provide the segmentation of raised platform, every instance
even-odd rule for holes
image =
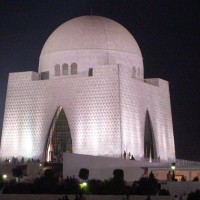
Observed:
[[[67,176],[71,176],[75,175],[75,177],[78,177],[79,172],[81,168],[85,168],[89,169],[89,179],[98,179],[102,180],[107,179],[113,177],[113,170],[116,169],[120,169],[124,170],[124,177],[125,181],[130,182],[137,180],[141,177],[144,172],[145,167],[146,168],[153,167],[158,167],[162,165],[161,163],[153,163],[142,161],[131,160],[127,159],[115,158],[96,156],[78,154],[64,153],[63,156],[63,178],[66,178]]]

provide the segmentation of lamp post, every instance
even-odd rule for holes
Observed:
[[[171,169],[174,171],[176,168],[175,163],[172,163],[171,165]]]
[[[175,175],[175,170],[176,168],[175,163],[172,163],[171,167],[172,171],[172,181],[175,181],[176,180]]]

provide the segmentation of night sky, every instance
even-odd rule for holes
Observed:
[[[92,14],[107,17],[118,22],[130,31],[140,46],[144,61],[144,68],[145,78],[161,78],[169,81],[170,87],[171,102],[176,152],[177,159],[200,160],[200,60],[200,1],[169,0],[165,1],[159,0],[98,0],[100,1],[92,0],[88,1],[84,0],[50,0],[52,1],[36,0],[0,0],[0,131],[2,126],[8,76],[9,72],[33,71],[37,71],[40,52],[48,36],[60,25],[70,19],[84,15],[90,15],[92,9]]]

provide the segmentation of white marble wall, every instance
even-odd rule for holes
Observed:
[[[175,159],[175,154],[174,143],[168,83],[160,79],[156,81],[157,86],[144,82],[140,79],[132,78],[130,68],[117,65],[111,65],[107,66],[96,66],[93,70],[93,76],[78,75],[70,76],[60,76],[60,78],[47,80],[38,80],[39,75],[34,72],[11,73],[9,77],[2,136],[0,153],[2,159],[14,156],[29,158],[38,158],[43,160],[46,146],[47,137],[51,122],[58,106],[63,106],[70,127],[72,139],[73,152],[78,153],[92,155],[98,155],[112,157],[121,157],[124,150],[128,153],[129,151],[138,159],[142,159],[144,152],[144,126],[146,110],[148,110],[151,118],[155,135],[157,153],[162,160]]]
[[[153,79],[152,81],[148,80],[151,84],[143,82],[144,81],[134,78],[130,77],[128,71],[130,69],[122,66],[120,68],[120,102],[121,112],[122,148],[127,152],[131,152],[136,159],[141,159],[144,155],[144,129],[146,112],[148,109],[153,128],[157,152],[157,156],[162,160],[175,160],[175,152],[173,131],[171,109],[168,82],[160,79]]]
[[[121,156],[120,130],[119,97],[117,68],[114,66],[98,68],[95,68],[93,77],[81,77],[77,76],[63,77],[59,79],[47,80],[36,80],[32,81],[32,72],[16,73],[10,74],[7,93],[5,110],[1,148],[1,159],[14,156],[29,158],[35,158],[44,159],[44,153],[47,136],[51,122],[58,106],[63,106],[65,112],[68,120],[72,136],[73,152],[94,155],[100,155],[117,157]]]

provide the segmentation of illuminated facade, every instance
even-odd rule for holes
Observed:
[[[136,41],[128,31],[118,23],[104,17],[92,16],[83,16],[71,20],[63,24],[54,31],[46,42],[41,52],[38,72],[29,72],[11,73],[9,76],[0,153],[2,159],[13,157],[38,158],[42,160],[52,160],[65,152],[71,152],[81,154],[111,157],[122,157],[124,151],[129,152],[137,159],[146,159],[175,160],[174,140],[172,122],[168,82],[160,79],[143,79],[143,61],[141,53]]]

